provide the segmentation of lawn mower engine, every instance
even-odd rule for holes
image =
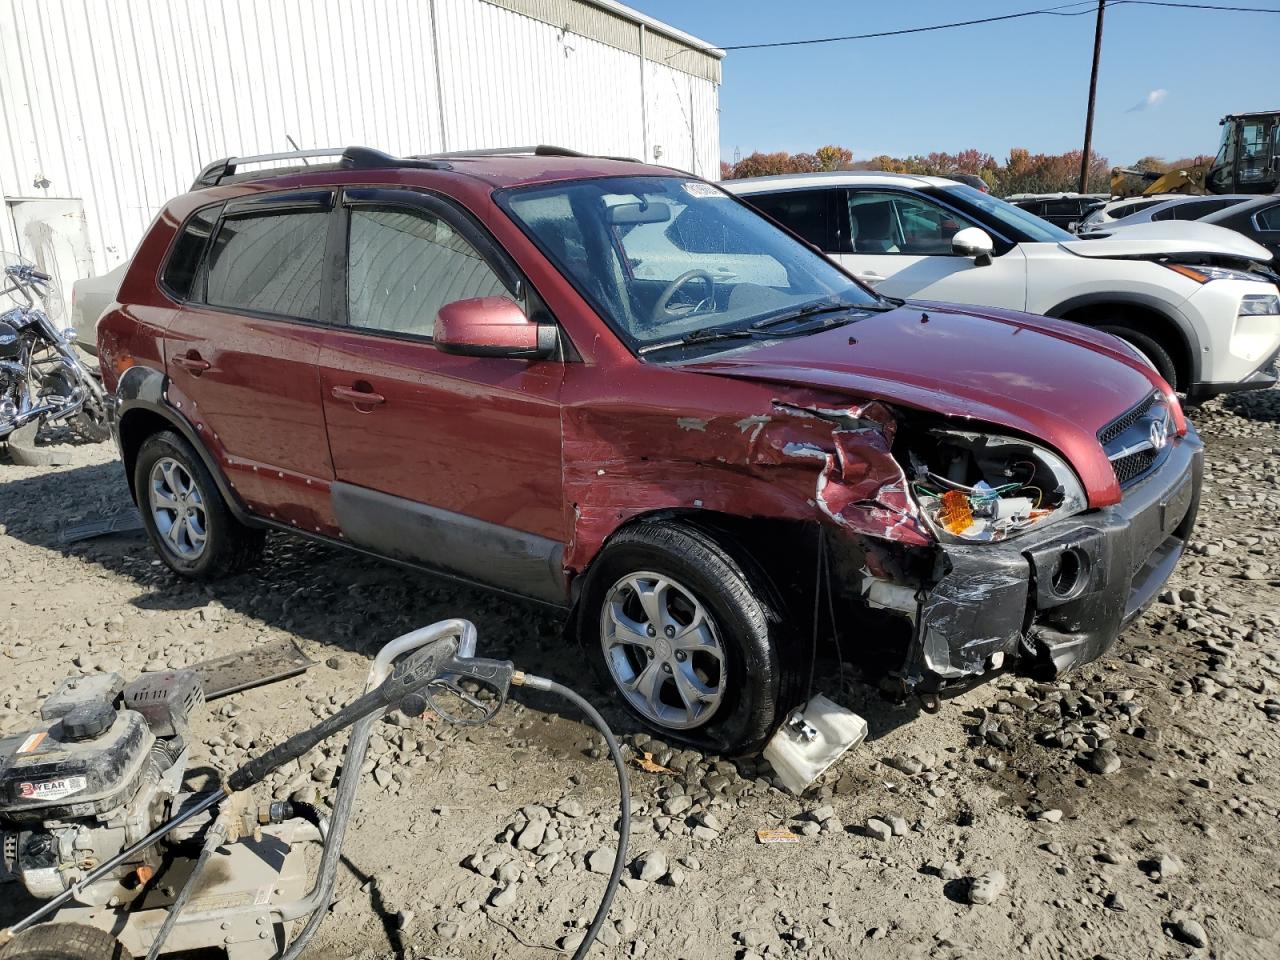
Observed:
[[[186,739],[191,717],[205,702],[199,677],[190,669],[143,674],[126,685],[117,672],[65,679],[41,706],[41,724],[30,732],[0,741],[0,824],[4,867],[36,898],[51,899],[75,885],[93,868],[140,839],[169,817],[179,799],[188,755]],[[163,845],[148,847],[75,895],[85,906],[123,906],[139,895],[162,866]]]

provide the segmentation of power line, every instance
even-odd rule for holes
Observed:
[[[1003,15],[918,27],[851,35],[825,37],[790,41],[780,41],[720,46],[719,49],[726,51],[759,49],[821,44],[915,34],[1032,17],[1047,16],[1067,17],[1093,14],[1096,8],[1092,0],[1081,1],[1057,6]],[[1183,2],[1175,0],[1111,0],[1113,6],[1124,4],[1215,11],[1272,14],[1280,14],[1280,8],[1266,8]]]
[[[920,27],[853,35],[828,37],[802,40],[719,46],[725,51],[768,48],[818,44],[913,34],[1043,15],[1062,16],[1073,16],[1091,13],[1093,9],[1091,0],[1082,0],[1079,2],[1065,4],[1055,7],[984,18]],[[1060,12],[1072,7],[1078,7],[1088,3],[1087,9],[1066,13]]]

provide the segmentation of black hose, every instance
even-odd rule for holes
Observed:
[[[549,679],[526,674],[523,679],[525,686],[554,693],[574,703],[603,736],[616,769],[620,789],[618,843],[614,864],[602,899],[584,938],[573,955],[573,960],[584,960],[608,915],[625,867],[629,837],[630,806],[629,779],[620,748],[610,728],[595,708],[584,698],[574,691]]]

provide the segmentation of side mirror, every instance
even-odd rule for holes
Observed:
[[[956,255],[975,258],[975,265],[980,266],[988,265],[992,262],[993,242],[989,234],[977,227],[968,227],[957,232],[952,238],[952,250]]]
[[[557,345],[557,328],[552,324],[540,324],[528,318],[518,304],[506,297],[494,296],[455,301],[440,308],[434,326],[433,341],[437,348],[446,353],[469,356],[541,359],[553,355]]]

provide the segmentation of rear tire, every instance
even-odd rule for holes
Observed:
[[[0,950],[0,960],[126,960],[129,956],[122,944],[108,932],[86,925],[56,922],[39,925],[20,933]]]
[[[241,571],[260,557],[265,541],[264,531],[242,525],[232,514],[204,462],[187,441],[174,431],[165,430],[148,437],[139,449],[133,472],[135,497],[146,531],[161,559],[178,575],[195,580],[213,580]]]
[[[1157,341],[1145,332],[1123,325],[1105,324],[1096,328],[1124,340],[1144,355],[1175,391],[1185,390],[1186,384],[1179,384],[1175,363],[1169,352]]]
[[[578,608],[577,632],[595,666],[634,716],[666,739],[684,742],[714,753],[742,753],[758,747],[772,731],[794,692],[797,667],[780,655],[781,624],[765,600],[767,586],[746,571],[725,548],[700,530],[674,523],[642,522],[616,533],[590,567]]]

